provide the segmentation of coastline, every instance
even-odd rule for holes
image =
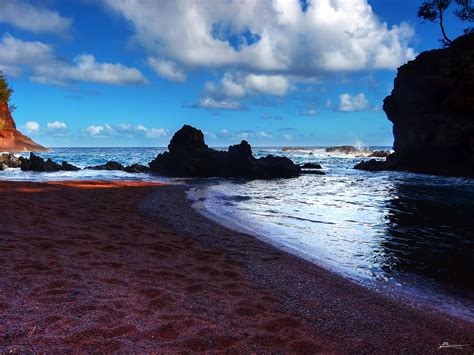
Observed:
[[[435,353],[442,342],[473,345],[463,350],[470,352],[474,346],[474,324],[442,314],[414,309],[368,290],[324,269],[275,248],[251,236],[229,230],[201,216],[186,198],[184,186],[128,182],[89,182],[44,183],[0,182],[0,201],[4,207],[0,244],[0,252],[6,261],[0,272],[0,348],[1,352],[62,350],[83,351],[161,351],[351,353],[421,352]]]
[[[474,344],[474,323],[440,312],[427,308],[418,309],[408,304],[367,288],[311,262],[289,253],[250,235],[229,229],[207,218],[194,209],[186,196],[186,190],[190,187],[169,185],[163,189],[157,190],[142,203],[141,207],[164,224],[184,234],[192,236],[205,245],[222,251],[242,265],[242,271],[257,284],[269,289],[280,297],[284,309],[305,319],[315,325],[323,335],[333,338],[343,347],[344,351],[360,353],[371,352],[436,352],[440,344],[447,341],[451,344]]]

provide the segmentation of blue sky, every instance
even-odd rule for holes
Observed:
[[[69,0],[9,0],[4,2],[0,14],[0,67],[6,74],[15,91],[12,100],[17,107],[14,117],[21,130],[46,146],[165,146],[174,132],[186,123],[202,129],[209,145],[222,146],[246,139],[254,146],[289,145],[330,145],[362,143],[369,145],[392,145],[391,125],[382,109],[382,99],[390,93],[397,67],[422,51],[439,47],[439,30],[436,24],[424,23],[416,17],[418,0],[321,0],[195,1]],[[448,16],[446,26],[451,37],[459,36],[463,27],[453,16]]]

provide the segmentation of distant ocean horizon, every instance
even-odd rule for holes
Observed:
[[[209,218],[230,228],[250,233],[278,247],[302,257],[363,285],[387,292],[397,297],[405,297],[420,305],[427,305],[474,321],[474,288],[471,271],[474,264],[474,250],[472,214],[474,207],[474,180],[464,178],[435,176],[402,172],[381,172],[375,173],[353,169],[354,165],[364,159],[357,154],[327,153],[324,146],[297,146],[305,149],[284,151],[282,147],[255,147],[252,151],[257,158],[270,154],[290,157],[297,164],[309,162],[321,164],[327,175],[305,175],[298,178],[267,181],[244,181],[232,179],[176,179],[150,174],[131,174],[120,171],[84,170],[73,172],[37,173],[10,169],[0,172],[0,179],[18,181],[101,180],[129,180],[185,183],[191,186],[189,197],[195,208]],[[145,165],[166,149],[165,147],[56,147],[38,155],[58,162],[67,161],[82,168],[102,164],[111,160],[127,165],[137,163]],[[391,146],[371,146],[370,150],[389,150]]]

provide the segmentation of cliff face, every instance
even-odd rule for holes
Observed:
[[[14,121],[12,117],[7,102],[2,102],[4,103],[0,103],[0,129],[16,129],[16,126]]]
[[[12,117],[7,103],[0,103],[0,152],[13,152],[36,151],[46,151],[48,149],[36,143],[28,137],[24,135],[16,129],[15,123]]]
[[[361,163],[358,168],[370,170],[406,170],[414,172],[447,175],[474,176],[474,34],[458,37],[450,47],[421,53],[417,58],[399,68],[391,95],[385,98],[383,108],[389,120],[393,122],[394,148],[395,153],[384,162]]]

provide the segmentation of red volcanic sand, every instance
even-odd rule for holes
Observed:
[[[147,183],[74,182],[49,184],[0,182],[0,205],[2,209],[0,235],[0,352],[57,350],[104,351],[203,351],[274,352],[338,352],[340,345],[326,336],[321,336],[313,324],[283,310],[278,295],[246,277],[242,271],[244,267],[221,251],[200,245],[195,239],[177,234],[138,210],[139,201],[152,189]]]

